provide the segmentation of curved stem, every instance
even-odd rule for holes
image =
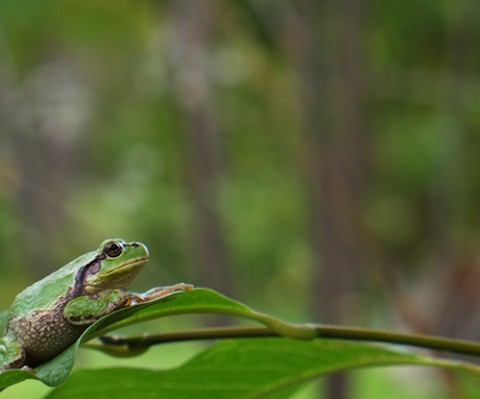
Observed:
[[[316,338],[329,338],[360,341],[398,344],[475,356],[480,356],[480,343],[472,341],[463,340],[427,335],[413,334],[384,330],[328,325],[320,325],[312,324],[308,326],[316,331]],[[117,352],[120,346],[124,346],[125,350],[129,352],[161,343],[195,340],[235,338],[268,337],[277,337],[282,336],[268,327],[255,326],[253,327],[225,327],[203,328],[167,333],[146,335],[124,338],[113,336],[105,336],[101,338],[104,345],[86,344],[87,347],[103,350],[110,351],[115,347]]]
[[[475,356],[480,356],[480,344],[479,342],[429,335],[406,333],[385,330],[354,327],[345,327],[339,326],[321,325],[316,327],[319,337],[337,338],[351,340],[369,341],[398,344],[406,345],[435,350],[447,351],[450,352]]]

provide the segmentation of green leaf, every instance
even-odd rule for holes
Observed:
[[[137,397],[144,399],[159,397],[160,391],[162,399],[192,397],[199,399],[204,398],[241,399],[270,397],[284,397],[281,393],[285,390],[289,392],[303,383],[328,373],[372,366],[415,365],[436,366],[469,373],[480,378],[480,367],[470,364],[421,356],[387,346],[338,340],[322,339],[307,341],[295,340],[287,338],[247,339],[224,340],[199,354],[183,365],[175,369],[158,371],[126,368],[112,368],[76,371],[66,383],[49,394],[47,399],[77,399],[89,397],[100,399],[112,398],[119,399]]]
[[[281,334],[298,338],[312,338],[316,332],[307,326],[301,326],[283,322],[270,316],[259,313],[240,303],[209,289],[195,289],[191,291],[175,293],[152,301],[116,311],[99,320],[87,329],[77,342],[52,360],[38,367],[33,375],[29,370],[7,370],[0,373],[0,389],[4,388],[27,379],[38,379],[50,386],[55,386],[65,381],[70,373],[73,366],[75,354],[80,344],[116,329],[143,321],[166,316],[189,313],[219,313],[245,317],[262,322]]]
[[[113,330],[143,321],[166,316],[190,313],[218,313],[248,318],[262,323],[282,335],[294,338],[309,339],[316,337],[315,328],[305,325],[292,324],[256,311],[241,303],[226,297],[213,290],[200,288],[190,291],[177,293],[149,302],[114,312],[98,321],[84,333],[82,341],[94,338]]]
[[[249,393],[267,389],[277,393],[281,386],[296,387],[303,381],[325,373],[353,368],[378,365],[413,364],[436,366],[469,372],[479,376],[478,366],[471,364],[418,356],[407,352],[395,350],[391,347],[337,340],[318,339],[309,341],[282,339],[262,339],[246,340],[225,340],[178,369],[160,372],[154,371],[119,369],[120,377],[117,386],[121,386],[129,380],[125,374],[134,373],[139,382],[145,376],[144,386],[137,389],[144,390],[154,382],[165,381],[165,386],[160,386],[167,391],[171,379],[175,385],[175,389],[197,389],[204,380],[196,378],[197,373],[204,376],[212,387],[200,388],[213,395],[217,388],[223,392],[221,397],[231,397],[223,395],[225,390],[237,396],[239,390]],[[264,323],[279,334],[290,337],[310,339],[316,332],[315,327],[310,325],[294,325],[257,312],[242,304],[208,289],[196,289],[191,291],[176,293],[153,301],[117,311],[101,319],[88,328],[76,343],[50,361],[36,368],[34,372],[27,370],[7,370],[0,373],[0,389],[27,379],[37,379],[50,386],[59,385],[67,379],[73,366],[75,354],[80,344],[118,328],[150,319],[178,314],[193,313],[219,313],[243,317]],[[249,388],[237,389],[232,376],[237,376],[241,381],[245,380]],[[86,378],[90,375],[88,370],[77,374]],[[105,379],[105,383],[118,377],[111,376]],[[211,368],[212,373],[204,373]],[[88,385],[85,389],[95,389]],[[137,386],[136,380],[130,383]],[[198,385],[190,385],[196,381]]]

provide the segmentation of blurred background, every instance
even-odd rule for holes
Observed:
[[[475,339],[480,335],[480,161],[480,4],[472,0],[375,1],[293,0],[57,1],[41,0],[22,2],[0,1],[0,230],[1,250],[0,306],[5,309],[21,289],[85,252],[93,250],[108,236],[146,242],[153,260],[132,288],[141,290],[182,281],[215,289],[256,308],[296,322],[310,321],[387,328]],[[297,398],[478,398],[479,383],[432,371],[398,368],[337,376],[298,393]],[[179,349],[187,359],[192,350]]]

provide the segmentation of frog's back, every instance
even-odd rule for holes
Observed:
[[[77,271],[83,266],[89,263],[95,259],[95,252],[91,252],[83,255],[42,279],[31,285],[18,294],[14,300],[9,310],[9,315],[23,316],[35,310],[45,309],[54,304],[58,300],[65,295],[70,287],[73,288],[75,283],[75,276]]]

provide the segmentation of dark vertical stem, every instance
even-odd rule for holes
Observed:
[[[305,0],[296,2],[287,14],[287,49],[298,75],[304,114],[304,146],[300,149],[310,211],[311,242],[314,259],[313,292],[312,299],[315,318],[330,323],[341,323],[354,316],[354,309],[349,308],[349,299],[356,286],[362,265],[361,234],[358,219],[367,167],[366,162],[369,141],[366,129],[366,99],[364,87],[362,9],[361,0],[327,1],[318,2]],[[339,374],[328,379],[326,388],[328,399],[346,398],[348,393],[348,378]]]
[[[220,138],[220,130],[214,106],[211,76],[209,72],[209,49],[215,4],[204,0],[192,1],[179,0],[172,3],[173,26],[174,32],[172,58],[175,76],[175,87],[180,111],[183,119],[187,150],[186,166],[188,187],[192,205],[192,229],[193,243],[192,258],[199,273],[201,283],[223,292],[232,293],[232,283],[228,267],[228,259],[218,198],[221,175],[221,166],[219,154]]]

